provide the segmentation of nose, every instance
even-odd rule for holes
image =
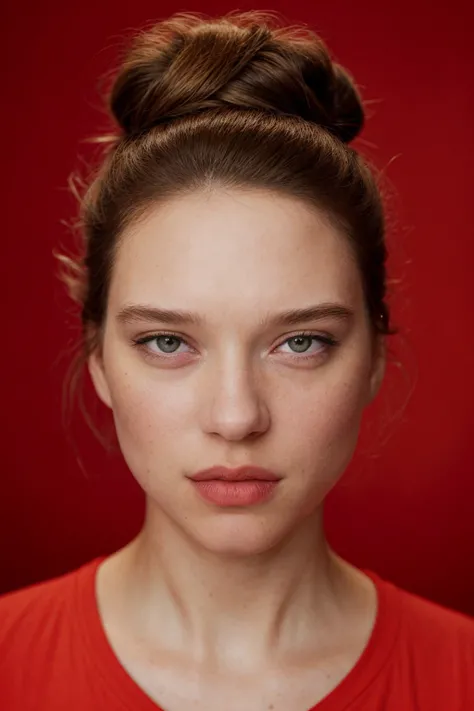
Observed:
[[[251,367],[244,365],[228,364],[215,367],[204,384],[204,404],[201,410],[203,428],[206,433],[218,435],[227,441],[239,441],[262,434],[269,429],[270,421],[270,414],[262,393],[257,384],[257,379]]]

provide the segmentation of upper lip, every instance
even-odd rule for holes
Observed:
[[[266,469],[254,466],[243,466],[236,468],[230,468],[223,466],[213,466],[213,467],[199,471],[190,476],[191,480],[198,481],[215,480],[217,479],[231,481],[257,480],[270,481],[278,481],[281,477]]]

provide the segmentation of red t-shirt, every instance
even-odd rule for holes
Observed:
[[[7,594],[0,598],[0,708],[5,711],[159,711],[159,707],[146,695],[121,666],[106,638],[97,609],[95,594],[95,573],[103,556],[62,577]],[[448,610],[402,590],[372,573],[365,571],[377,585],[379,604],[375,625],[367,646],[356,664],[340,684],[310,711],[474,711],[474,620],[457,612]]]

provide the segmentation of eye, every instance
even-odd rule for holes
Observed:
[[[185,343],[181,337],[171,333],[164,333],[147,336],[136,340],[135,339],[134,344],[145,348],[149,352],[155,355],[173,355],[179,352],[180,345]]]
[[[286,351],[280,351],[299,360],[319,357],[325,355],[331,347],[338,345],[337,341],[330,337],[312,333],[303,332],[286,339],[278,348],[282,349],[284,345],[290,348]],[[160,333],[142,337],[134,340],[132,345],[144,349],[149,356],[164,357],[178,355],[185,353],[187,351],[179,350],[181,346],[189,346],[183,338],[173,333]]]
[[[332,338],[311,333],[303,332],[295,335],[285,340],[280,347],[288,345],[290,350],[285,352],[297,356],[300,354],[304,357],[312,357],[320,355],[326,352],[329,348],[329,347],[337,345],[337,342]],[[311,347],[314,345],[313,350]]]

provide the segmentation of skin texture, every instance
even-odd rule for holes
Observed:
[[[99,397],[112,409],[120,445],[128,466],[147,496],[147,512],[143,530],[133,542],[106,561],[98,572],[97,595],[104,627],[116,655],[136,682],[168,711],[183,708],[192,701],[199,708],[228,708],[231,693],[237,708],[308,708],[330,691],[355,663],[369,637],[376,611],[375,591],[370,580],[329,551],[322,528],[322,502],[353,456],[364,408],[377,394],[384,372],[383,342],[373,337],[366,312],[360,276],[349,244],[324,215],[294,199],[261,191],[215,191],[204,194],[192,194],[155,207],[122,235],[116,254],[100,351],[90,357],[89,368]],[[215,464],[234,466],[249,464],[266,467],[282,477],[272,500],[245,508],[222,508],[203,502],[185,476]],[[154,308],[194,311],[202,318],[199,325],[119,318],[124,309],[136,304]],[[340,304],[352,312],[348,318],[327,317],[293,325],[271,323],[277,313],[324,303]],[[160,338],[137,345],[138,339],[174,333],[172,340]],[[335,338],[337,346],[326,346],[316,336]]]

